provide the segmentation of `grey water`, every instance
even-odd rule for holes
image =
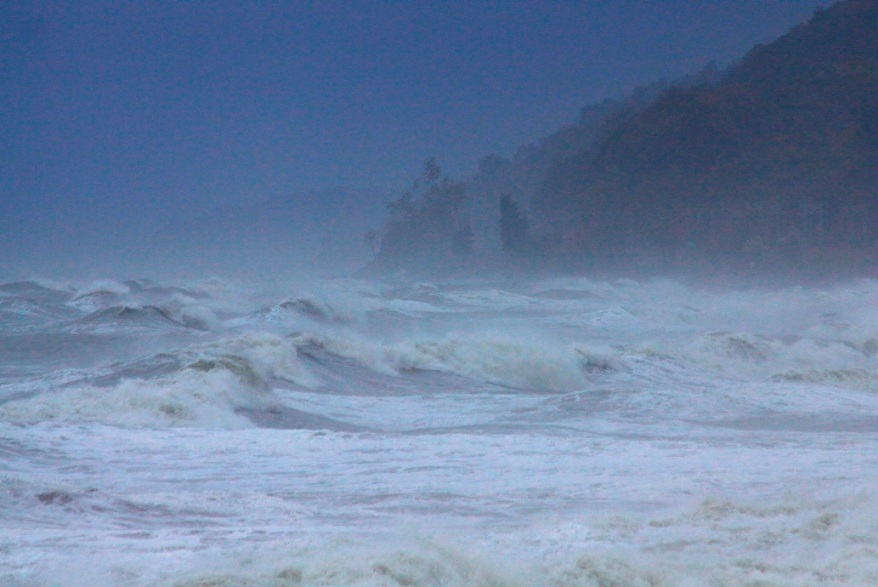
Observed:
[[[670,281],[598,281],[581,278],[383,282],[348,278],[294,279],[268,287],[259,280],[154,282],[142,279],[85,282],[29,281],[0,284],[0,585],[252,586],[309,585],[870,585],[878,583],[878,283],[863,280],[819,288],[701,289]]]

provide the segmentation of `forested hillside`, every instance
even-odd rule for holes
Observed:
[[[867,262],[878,231],[878,0],[848,0],[815,13],[812,19],[769,45],[755,47],[715,84],[668,88],[656,101],[619,124],[606,126],[603,135],[591,144],[553,166],[531,203],[543,255],[565,258],[575,265],[592,266],[623,262],[646,265],[676,265],[701,262],[749,267],[776,266],[793,261],[811,265],[844,259]]]
[[[878,0],[846,0],[815,12],[812,18],[770,44],[756,46],[735,65],[721,72],[712,64],[697,74],[669,83],[662,81],[638,89],[629,96],[582,109],[580,119],[535,144],[521,147],[510,159],[491,154],[480,161],[478,173],[464,183],[425,177],[393,206],[373,267],[434,270],[486,265],[484,260],[502,248],[513,265],[551,267],[569,270],[641,270],[651,272],[687,270],[793,271],[858,270],[878,267],[878,183]]]

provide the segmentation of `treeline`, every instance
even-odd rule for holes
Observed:
[[[711,65],[698,74],[670,83],[661,82],[641,89],[626,98],[583,109],[578,121],[534,145],[520,148],[509,160],[492,155],[481,160],[478,173],[465,184],[435,178],[420,199],[409,196],[396,204],[378,256],[393,251],[397,259],[416,260],[402,252],[421,231],[403,226],[425,226],[427,237],[413,249],[440,244],[427,217],[436,213],[445,227],[440,248],[459,260],[452,244],[467,217],[468,254],[502,247],[508,256],[575,268],[641,267],[662,270],[678,267],[779,268],[792,266],[875,265],[878,239],[878,0],[847,0],[815,13],[808,23],[798,26],[771,44],[754,47],[741,61],[723,72]]]
[[[425,164],[423,173],[401,197],[388,205],[389,217],[374,260],[370,265],[374,270],[389,271],[400,269],[416,269],[422,272],[432,272],[463,266],[473,252],[473,232],[465,208],[465,184],[443,175],[435,159],[428,159]],[[368,240],[375,240],[377,236],[367,235]]]
[[[533,213],[544,222],[544,254],[575,256],[587,264],[640,258],[649,263],[686,263],[698,259],[735,265],[778,265],[793,259],[805,263],[817,262],[831,252],[851,256],[871,246],[878,237],[878,53],[878,0],[849,0],[816,12],[812,19],[769,45],[756,47],[712,84],[669,89],[647,107],[604,133],[592,146],[557,161],[533,199]]]

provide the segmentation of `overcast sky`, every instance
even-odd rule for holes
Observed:
[[[168,203],[243,200],[338,186],[404,185],[418,172],[424,157],[435,155],[447,170],[459,175],[472,172],[479,157],[492,151],[509,156],[520,143],[530,142],[575,119],[580,107],[655,80],[696,71],[712,59],[725,66],[758,42],[767,42],[808,18],[820,2],[780,0],[463,2],[163,1],[4,1],[0,3],[0,84],[0,196],[8,209],[37,208],[45,201],[151,201]]]

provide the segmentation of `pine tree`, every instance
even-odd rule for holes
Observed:
[[[465,256],[472,250],[473,234],[469,225],[462,216],[466,198],[464,184],[443,175],[440,167],[432,157],[425,162],[423,173],[399,199],[388,204],[390,214],[373,266],[387,268],[403,268],[422,271],[439,268],[448,262],[450,258]]]
[[[513,255],[523,255],[529,252],[530,245],[528,221],[520,211],[516,203],[508,193],[502,195],[500,199],[500,225],[501,241],[503,250]]]

